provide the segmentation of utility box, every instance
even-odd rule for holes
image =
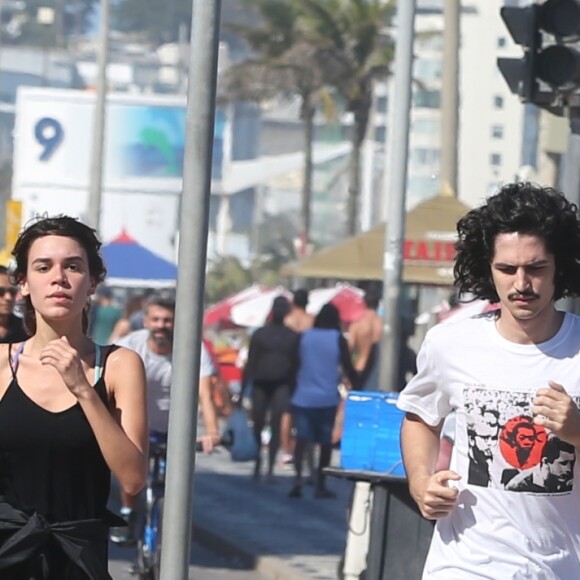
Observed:
[[[351,470],[376,471],[395,477],[406,477],[400,449],[400,431],[404,413],[396,407],[398,393],[355,391],[350,391],[345,402],[345,414],[341,446],[341,468]]]

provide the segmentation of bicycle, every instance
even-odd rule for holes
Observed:
[[[145,510],[143,522],[137,543],[137,561],[133,573],[141,580],[160,580],[160,566],[162,543],[162,527],[164,500],[167,441],[167,433],[155,432],[150,432],[149,441],[149,464],[147,481],[145,491]],[[223,434],[218,445],[226,447],[232,444],[232,434]],[[202,443],[196,442],[196,452],[202,451]]]
[[[162,539],[162,527],[164,499],[164,491],[166,464],[167,434],[160,432],[151,432],[149,438],[149,464],[145,495],[145,510],[143,523],[137,544],[137,565],[134,573],[142,580],[158,580],[160,576],[160,563]]]

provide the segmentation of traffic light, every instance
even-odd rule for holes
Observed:
[[[511,58],[499,58],[497,63],[512,92],[519,95],[522,102],[530,102],[559,115],[564,115],[569,108],[580,108],[580,51],[577,44],[580,39],[580,0],[547,0],[541,4],[533,4],[523,7],[502,7],[500,13],[514,41],[523,47],[524,53],[523,59]]]
[[[538,24],[540,29],[554,36],[555,44],[550,45],[539,53],[537,61],[537,76],[553,88],[561,92],[570,92],[580,87],[580,53],[576,47],[576,43],[580,38],[580,0],[549,0],[539,7],[538,14]]]
[[[512,92],[519,95],[522,102],[533,102],[536,92],[537,84],[535,71],[537,54],[541,44],[541,37],[537,24],[539,7],[535,5],[529,5],[524,7],[505,6],[500,9],[500,14],[515,43],[522,46],[524,53],[523,59],[515,58],[498,58],[497,63],[500,70]]]

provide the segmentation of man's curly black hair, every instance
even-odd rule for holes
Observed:
[[[491,266],[495,250],[496,235],[503,233],[518,233],[538,236],[545,241],[547,251],[554,255],[556,273],[554,282],[555,286],[554,300],[569,296],[580,296],[580,224],[577,213],[577,206],[569,201],[561,192],[549,187],[543,187],[527,182],[505,184],[498,193],[488,198],[485,204],[468,212],[457,224],[458,239],[455,245],[457,252],[454,268],[455,285],[460,294],[470,292],[477,298],[486,299],[493,303],[500,302],[492,279]]]

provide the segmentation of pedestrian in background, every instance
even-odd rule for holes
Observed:
[[[364,294],[365,310],[362,317],[351,324],[348,330],[348,344],[354,358],[355,369],[360,373],[361,390],[379,391],[378,379],[379,371],[379,356],[383,325],[382,319],[377,312],[380,301],[380,293],[372,288]]]
[[[149,296],[145,308],[144,329],[132,332],[118,341],[119,344],[136,352],[142,360],[145,368],[147,401],[149,421],[149,433],[156,439],[160,438],[167,439],[172,375],[173,338],[175,317],[175,302],[173,298],[155,292]],[[199,392],[199,401],[205,433],[198,437],[203,447],[204,452],[209,453],[213,450],[213,446],[219,443],[220,439],[217,417],[211,398],[211,387],[210,382],[214,369],[206,349],[202,343],[201,350]],[[128,525],[111,529],[111,540],[122,545],[132,545],[135,541],[136,508],[138,499],[134,494],[128,494],[121,490],[121,513]],[[190,411],[197,416],[197,408]]]
[[[97,288],[95,295],[96,297],[90,311],[89,335],[95,343],[102,345],[107,345],[116,324],[122,315],[122,310],[113,303],[113,293],[110,287],[102,285]]]
[[[268,323],[254,332],[251,339],[242,382],[242,396],[252,382],[252,416],[254,433],[259,450],[262,444],[262,432],[265,426],[267,413],[269,412],[270,438],[268,445],[268,481],[273,482],[273,475],[276,458],[280,443],[280,431],[282,415],[287,408],[294,385],[297,366],[297,351],[299,335],[283,323],[290,310],[290,303],[285,297],[279,296],[274,301]],[[257,455],[254,471],[254,478],[258,479],[261,474],[261,454]]]
[[[313,327],[315,317],[305,310],[308,304],[309,292],[305,289],[298,289],[293,292],[293,298],[290,312],[286,317],[284,321],[285,325],[299,334]],[[280,439],[283,453],[282,458],[282,464],[289,464],[293,462],[294,444],[292,434],[292,420],[291,405],[289,400],[288,409],[283,413],[281,423],[281,434]],[[312,456],[312,449],[308,455],[309,462],[311,466],[313,465]]]
[[[418,373],[400,394],[397,405],[407,413],[402,426],[401,443],[410,491],[424,517],[438,521],[422,576],[431,580],[455,578],[546,578],[564,580],[578,577],[580,565],[580,465],[574,461],[580,448],[580,317],[556,309],[555,300],[580,295],[580,226],[577,207],[556,190],[527,183],[505,184],[497,194],[459,220],[454,273],[458,292],[501,305],[497,311],[435,326],[429,330],[418,355]],[[455,439],[450,469],[435,470],[443,419],[455,411]],[[545,482],[546,462],[561,472],[566,485]],[[549,460],[542,453],[548,445],[552,448]]]
[[[116,342],[119,339],[133,331],[143,329],[142,323],[138,327],[130,321],[134,315],[143,311],[144,305],[144,299],[142,295],[133,295],[128,298],[125,303],[121,317],[116,323],[108,340],[112,344]]]
[[[27,339],[29,334],[25,330],[22,318],[14,314],[15,305],[18,288],[11,283],[7,268],[0,265],[0,343],[17,343]]]
[[[313,327],[302,334],[300,338],[298,368],[295,391],[292,400],[292,410],[296,436],[294,465],[296,474],[294,485],[289,493],[289,497],[298,498],[302,496],[302,473],[304,453],[308,443],[319,444],[320,448],[315,493],[316,498],[335,498],[335,493],[328,489],[325,484],[324,468],[330,464],[332,449],[332,433],[340,397],[338,387],[342,380],[341,368],[353,387],[357,385],[357,374],[353,366],[347,342],[341,332],[339,311],[333,304],[329,303],[323,306],[316,318]]]
[[[118,520],[106,509],[112,472],[126,493],[137,494],[145,484],[147,467],[147,424],[143,365],[136,354],[124,348],[102,347],[87,337],[89,299],[106,273],[99,251],[101,244],[93,230],[73,218],[62,216],[37,220],[21,233],[12,252],[16,262],[12,277],[24,298],[24,321],[31,336],[24,343],[0,345],[0,576],[7,579],[46,580],[109,580],[107,526]]]

